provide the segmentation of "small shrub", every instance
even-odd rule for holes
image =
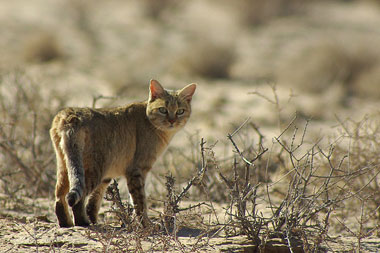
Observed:
[[[215,79],[230,78],[230,70],[236,58],[236,53],[234,49],[231,45],[220,44],[215,41],[205,40],[190,44],[186,52],[180,60],[184,68],[191,74],[206,78]]]
[[[344,90],[345,96],[352,96],[360,94],[364,94],[368,95],[372,90],[376,91],[380,80],[376,72],[376,67],[380,61],[380,52],[374,47],[369,46],[365,48],[358,46],[351,45],[351,47],[347,47],[338,43],[323,42],[323,43],[308,47],[303,50],[282,69],[279,74],[279,80],[284,81],[290,85],[295,86],[302,91],[319,94],[324,92],[332,86],[341,85]],[[371,95],[379,94],[377,91]]]
[[[379,114],[376,113],[358,121],[350,120],[341,123],[339,129],[344,137],[336,148],[336,153],[341,154],[349,154],[349,158],[347,162],[349,166],[350,171],[361,171],[360,175],[354,179],[356,180],[347,182],[350,186],[350,190],[356,194],[359,198],[359,200],[366,200],[366,209],[371,210],[378,210],[373,214],[379,221],[380,217],[380,197],[378,193],[380,192],[380,169],[380,158],[378,155],[380,151],[380,125]],[[349,141],[350,145],[346,145],[347,141]]]
[[[144,0],[142,1],[144,14],[153,19],[161,19],[163,15],[168,9],[172,9],[178,5],[178,1],[168,0]]]
[[[380,91],[379,87],[380,83],[380,61],[377,65],[370,68],[366,71],[362,73],[357,77],[356,81],[353,85],[353,94],[357,95],[360,97],[364,98],[368,98],[379,99],[380,97]]]
[[[297,13],[301,11],[305,3],[301,0],[269,0],[265,1],[255,0],[239,0],[232,2],[236,7],[242,22],[248,25],[259,25],[267,22],[277,17],[291,15]]]
[[[61,48],[55,35],[51,33],[46,32],[42,32],[34,35],[27,39],[26,39],[24,51],[24,58],[29,62],[36,62],[40,63],[47,62],[55,60],[62,58],[64,54]]]

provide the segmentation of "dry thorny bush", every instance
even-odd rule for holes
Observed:
[[[57,101],[56,107],[52,105],[52,101],[43,93],[32,79],[20,71],[9,73],[1,73],[0,78],[0,111],[2,119],[0,125],[0,161],[1,165],[0,176],[0,183],[1,191],[16,199],[20,192],[29,197],[44,196],[48,196],[52,194],[52,190],[55,182],[55,173],[53,169],[54,159],[54,154],[48,133],[53,115],[58,107],[62,106],[64,99]]]

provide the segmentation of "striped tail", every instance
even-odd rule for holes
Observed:
[[[76,141],[75,134],[71,131],[67,131],[63,136],[62,142],[62,147],[66,162],[66,165],[70,187],[69,192],[66,197],[68,204],[72,207],[78,203],[82,198],[84,193],[85,185],[84,171],[81,151],[77,144],[80,144]]]

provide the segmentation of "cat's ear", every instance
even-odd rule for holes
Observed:
[[[152,79],[151,81],[150,79],[150,85],[149,90],[150,88],[149,97],[149,101],[153,101],[159,97],[162,97],[160,96],[164,95],[165,91],[163,87],[161,85],[157,80]]]
[[[181,90],[180,90],[178,94],[189,102],[191,102],[192,98],[193,95],[196,89],[196,85],[197,84],[193,83],[191,84],[190,84],[185,87]]]

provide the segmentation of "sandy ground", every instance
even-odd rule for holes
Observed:
[[[225,237],[219,234],[201,236],[204,230],[186,227],[178,228],[177,237],[154,234],[145,237],[140,241],[131,233],[121,230],[120,226],[101,225],[88,228],[77,227],[69,228],[59,228],[54,217],[52,207],[54,202],[46,199],[24,199],[20,200],[20,206],[15,205],[10,208],[2,208],[0,212],[0,252],[105,252],[114,251],[119,252],[124,251],[153,251],[162,252],[168,250],[172,252],[254,252],[255,247],[250,240],[243,236]],[[357,246],[357,238],[348,236],[336,236],[325,242],[322,252],[351,252]],[[368,237],[361,241],[361,252],[378,252],[380,248],[380,238]],[[289,252],[285,240],[278,238],[268,239],[268,245],[265,252]],[[223,210],[215,203],[215,207],[221,220],[224,216]],[[124,240],[123,244],[129,247],[117,248],[118,239],[121,246],[120,240]],[[293,252],[303,252],[301,246],[295,246]],[[2,196],[0,202],[7,203],[6,197]],[[112,232],[106,233],[108,237],[104,235],[105,228]],[[183,207],[193,203],[185,202]],[[210,214],[204,213],[202,216],[206,217]]]

